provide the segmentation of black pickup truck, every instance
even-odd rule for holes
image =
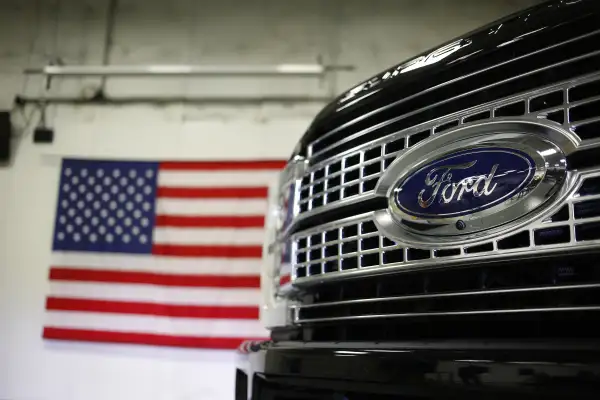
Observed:
[[[274,233],[265,249],[263,318],[271,331],[270,341],[245,343],[238,351],[239,361],[236,377],[236,400],[339,399],[600,399],[600,218],[600,2],[596,0],[548,1],[473,31],[381,73],[347,91],[321,111],[297,145],[283,174],[274,205]]]

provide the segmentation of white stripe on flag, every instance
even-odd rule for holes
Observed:
[[[156,213],[160,215],[191,216],[233,216],[264,215],[268,209],[267,199],[186,199],[158,198],[156,208]]]
[[[104,313],[48,311],[45,326],[61,328],[98,330],[143,333],[194,336],[225,337],[268,337],[268,332],[263,328],[258,320],[206,319],[161,317],[157,316],[146,316]]]
[[[247,228],[241,229],[237,228],[179,228],[170,227],[166,228],[156,228],[154,231],[154,243],[159,244],[196,245],[208,244],[223,245],[258,245],[262,246],[264,238],[264,229]]]
[[[196,288],[155,286],[157,285],[83,282],[50,281],[50,296],[96,300],[143,302],[190,305],[257,306],[260,301],[260,289],[256,288]]]
[[[239,259],[205,258],[160,257],[146,255],[127,255],[111,253],[105,254],[82,252],[54,252],[52,256],[52,265],[55,266],[82,269],[109,270],[139,272],[150,272],[175,274],[240,275],[256,275],[260,273],[262,260],[258,259]]]
[[[269,186],[278,178],[278,173],[273,171],[196,171],[188,171],[160,170],[158,177],[158,186],[181,187],[262,187]]]
[[[287,263],[282,263],[280,269],[280,274],[283,275],[287,274],[287,275],[291,274],[291,264]]]

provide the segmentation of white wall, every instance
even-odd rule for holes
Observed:
[[[47,121],[55,129],[56,137],[54,145],[33,145],[30,129],[19,129],[12,165],[0,168],[0,399],[102,400],[233,399],[233,352],[223,351],[201,351],[42,342],[41,332],[59,164],[62,156],[120,157],[146,159],[181,159],[287,157],[299,135],[322,105],[316,102],[307,104],[185,105],[151,106],[64,106],[48,108]],[[109,79],[106,92],[112,96],[152,95],[223,96],[291,95],[324,96],[343,89],[391,65],[533,1],[428,0],[418,1],[404,0],[303,0],[206,1],[188,0],[120,0],[109,61],[116,64],[176,63],[241,64],[290,62],[311,63],[320,54],[326,62],[355,65],[358,69],[321,81],[313,79]],[[41,65],[57,55],[69,64],[101,63],[107,0],[4,0],[0,4],[0,107],[10,107],[14,94],[41,95],[43,86],[39,78],[22,78],[23,67]],[[98,85],[99,79],[55,81],[48,95],[88,95]],[[13,114],[17,127],[33,126],[39,116],[30,107]]]

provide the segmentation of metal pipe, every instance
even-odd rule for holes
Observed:
[[[353,66],[327,66],[316,64],[280,64],[278,65],[201,65],[159,65],[119,66],[115,65],[105,66],[70,66],[50,65],[42,67],[25,69],[24,73],[30,75],[63,76],[220,76],[230,75],[235,76],[322,76],[326,71],[337,70],[352,70]]]
[[[115,23],[118,5],[118,0],[108,0],[107,8],[106,21],[106,25],[103,49],[102,62],[102,66],[108,66],[110,63],[110,54],[113,43],[113,38],[115,26]],[[101,77],[101,82],[99,90],[104,92],[106,85],[106,76]]]
[[[22,106],[28,104],[54,104],[75,105],[79,106],[88,105],[94,106],[99,105],[126,105],[141,104],[166,105],[175,103],[198,104],[208,104],[215,105],[219,104],[234,105],[250,105],[270,103],[281,104],[294,104],[303,103],[307,104],[316,103],[327,103],[333,100],[330,96],[271,96],[249,97],[192,97],[188,96],[156,97],[107,97],[101,96],[89,98],[61,96],[45,97],[33,97],[17,96],[14,101],[17,106]]]

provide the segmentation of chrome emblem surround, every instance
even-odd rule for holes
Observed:
[[[484,238],[490,238],[518,229],[539,216],[546,210],[561,200],[568,192],[571,173],[567,169],[566,156],[575,151],[580,142],[577,136],[559,127],[540,121],[526,121],[504,120],[470,125],[435,135],[402,153],[397,158],[381,177],[375,190],[375,196],[385,196],[388,200],[388,208],[374,213],[374,222],[382,235],[407,245],[425,248],[441,248],[478,241]],[[499,168],[506,172],[518,172],[523,176],[518,182],[498,186]],[[510,161],[511,157],[524,167],[513,171],[507,171],[507,167],[489,160],[495,157]],[[453,172],[463,178],[457,180],[452,176]],[[479,156],[485,153],[489,154],[488,160]],[[438,212],[444,209],[451,209],[455,212]],[[486,170],[476,170],[487,163]],[[455,159],[462,162],[452,164]]]

